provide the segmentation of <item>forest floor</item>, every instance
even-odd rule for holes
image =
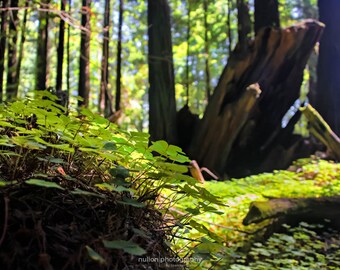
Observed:
[[[229,205],[227,209],[220,207],[221,214],[201,214],[196,219],[202,221],[208,229],[225,239],[225,245],[229,248],[225,251],[225,256],[221,258],[216,258],[215,265],[211,261],[201,264],[201,270],[212,266],[216,269],[340,269],[340,255],[338,248],[340,236],[339,232],[330,229],[327,225],[302,223],[296,228],[285,227],[283,233],[275,233],[268,239],[261,238],[258,233],[269,221],[265,221],[260,224],[245,226],[241,223],[248,212],[251,201],[265,201],[271,198],[285,198],[333,196],[340,194],[340,165],[330,161],[321,160],[313,157],[309,159],[302,159],[297,161],[287,170],[276,171],[247,177],[242,179],[232,179],[224,182],[208,181],[204,184],[208,191],[222,198],[223,202]],[[196,203],[188,199],[184,199],[178,205],[179,210]],[[192,230],[190,236],[197,239],[201,233]]]

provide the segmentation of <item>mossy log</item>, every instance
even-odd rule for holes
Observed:
[[[296,225],[302,221],[313,223],[324,223],[324,220],[329,220],[332,225],[340,229],[340,196],[332,196],[330,197],[308,198],[277,198],[266,201],[262,201],[252,202],[248,213],[243,221],[244,225],[256,224],[268,219],[282,218],[280,223],[285,223],[291,225]]]
[[[322,117],[309,103],[308,105],[301,109],[303,113],[309,122],[309,128],[310,132],[326,146],[331,151],[334,156],[336,160],[340,161],[340,140],[339,138]]]

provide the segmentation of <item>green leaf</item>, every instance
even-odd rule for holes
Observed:
[[[85,246],[86,249],[90,258],[94,261],[95,261],[102,265],[106,264],[106,263],[105,259],[90,247],[89,246]]]
[[[189,208],[191,207],[185,209],[185,210],[190,213],[194,215],[196,215],[200,214],[200,210],[197,208]]]
[[[169,146],[167,142],[163,140],[159,140],[161,141],[152,142],[152,145],[148,148],[152,151],[154,151],[162,155],[166,155],[168,153],[166,152],[168,147]]]
[[[66,162],[62,159],[60,158],[52,158],[48,160],[50,161],[49,162],[57,164],[62,164]]]
[[[0,126],[7,127],[9,127],[14,128],[15,126],[8,122],[2,121],[0,121]]]
[[[145,207],[145,204],[141,203],[136,200],[129,198],[123,197],[123,201],[116,201],[119,203],[129,205],[140,208]]]
[[[134,193],[135,191],[134,189],[123,187],[125,186],[120,186],[120,185],[116,187],[114,186],[113,190],[119,193],[124,192],[130,192]]]
[[[30,179],[26,181],[25,182],[25,183],[33,185],[40,186],[48,188],[57,188],[63,190],[65,189],[61,187],[61,186],[54,182],[47,181],[39,179]]]
[[[34,138],[31,136],[14,136],[16,137],[12,137],[11,140],[12,143],[22,147],[35,150],[46,149],[46,146],[38,142],[34,141]]]
[[[7,181],[0,180],[0,187],[3,187],[9,184],[11,183],[9,182],[5,182]]]
[[[109,171],[109,173],[114,177],[122,178],[124,179],[130,176],[130,173],[128,169],[122,166],[118,166],[114,168],[111,168]]]
[[[36,136],[36,137],[33,138],[39,143],[56,149],[62,150],[73,153],[74,151],[74,149],[73,148],[68,145],[70,144],[56,144],[50,143],[44,140],[43,139]]]
[[[108,150],[115,151],[117,148],[115,143],[111,142],[107,142],[107,144],[106,142],[103,148],[104,150]]]
[[[46,90],[42,90],[44,91],[35,91],[35,96],[38,100],[39,97],[39,100],[45,97],[46,97],[53,101],[57,101],[58,99],[59,98],[50,92]]]
[[[132,255],[140,256],[146,254],[146,251],[137,244],[133,242],[130,241],[120,240],[111,241],[103,240],[103,243],[106,248],[115,249],[122,249],[123,251]]]
[[[195,229],[200,232],[207,235],[214,240],[218,242],[223,242],[223,238],[222,238],[216,234],[211,231],[202,224],[199,223],[194,220],[191,220],[189,224]]]
[[[92,192],[86,191],[79,189],[75,189],[75,190],[70,192],[73,194],[80,195],[91,196],[95,196],[101,198],[105,198],[105,196],[101,194],[99,194]]]
[[[114,185],[106,183],[101,183],[99,184],[95,184],[95,186],[101,189],[106,190],[113,191],[114,187]]]
[[[147,234],[148,233],[141,230],[136,228],[132,228],[132,230],[135,234],[144,238],[150,239],[149,238],[151,237]]]
[[[86,108],[82,108],[81,110],[81,114],[88,117],[89,119],[93,119],[94,117],[94,115],[92,111]]]
[[[184,165],[176,164],[177,163],[161,162],[157,162],[156,165],[163,169],[168,171],[172,171],[178,173],[184,173],[188,172],[188,166]]]

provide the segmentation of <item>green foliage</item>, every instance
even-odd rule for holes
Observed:
[[[95,261],[99,262],[99,264],[106,264],[106,263],[105,259],[101,256],[95,251],[90,247],[89,246],[85,246],[86,249],[90,258]]]
[[[265,269],[290,269],[307,270],[311,269],[315,270],[322,269],[339,269],[340,265],[340,253],[338,248],[339,242],[339,233],[329,229],[321,234],[316,232],[324,227],[320,225],[312,225],[302,222],[299,227],[293,228],[287,227],[287,234],[275,234],[268,239],[265,243],[255,243],[248,255],[238,259],[238,263],[232,265],[230,269],[252,269],[256,270]],[[247,262],[245,267],[244,262]]]
[[[145,250],[140,247],[136,244],[130,241],[119,240],[117,241],[106,241],[104,240],[103,242],[105,247],[112,249],[122,249],[126,252],[133,255],[140,256],[145,254],[146,252]]]
[[[252,201],[263,201],[273,197],[313,197],[339,195],[340,191],[340,165],[333,162],[321,160],[315,157],[305,159],[301,159],[297,161],[286,171],[278,171],[251,176],[240,179],[233,179],[224,182],[210,181],[205,183],[206,190],[213,194],[222,198],[223,203],[229,205],[228,209],[219,205],[214,206],[215,209],[205,213],[201,204],[194,198],[185,197],[178,201],[176,208],[180,211],[190,211],[197,214],[193,219],[204,225],[204,228],[212,232],[221,239],[223,239],[224,247],[217,252],[212,252],[217,265],[207,261],[196,269],[205,269],[212,266],[216,269],[226,269],[239,257],[238,263],[231,269],[293,269],[291,268],[278,268],[274,265],[268,268],[269,262],[261,268],[261,262],[257,261],[256,268],[251,268],[240,262],[245,259],[245,255],[239,251],[243,249],[252,238],[252,233],[268,223],[265,222],[259,225],[251,225],[246,227],[242,225],[242,221],[246,215]],[[203,231],[200,227],[194,227],[188,234],[188,238],[196,239],[196,245],[195,250],[205,243],[202,241]],[[186,244],[190,245],[193,242],[182,240],[178,242],[176,247],[180,248]],[[260,251],[265,254],[272,254],[272,247],[266,247]],[[291,237],[282,236],[287,241],[296,241]],[[289,250],[285,253],[288,257]],[[209,247],[213,250],[213,246]]]
[[[191,220],[193,216],[203,213],[216,212],[215,204],[223,205],[216,196],[206,190],[194,179],[184,174],[188,171],[187,164],[189,160],[178,146],[169,145],[164,141],[153,142],[149,147],[149,135],[144,133],[123,131],[104,118],[86,109],[82,109],[80,113],[72,111],[68,112],[61,106],[54,102],[58,99],[46,91],[35,92],[35,99],[28,98],[1,106],[0,117],[0,166],[1,186],[29,184],[41,188],[66,190],[77,196],[96,196],[104,199],[107,192],[119,194],[118,204],[139,208],[144,208],[154,205],[159,194],[168,194],[166,198],[159,197],[159,210],[172,216],[169,223],[173,229],[168,232],[172,242],[176,245],[176,239],[194,228],[202,234],[205,246],[222,247],[222,239],[198,222]],[[145,252],[134,243],[121,240],[109,241],[104,240],[104,246],[113,249],[117,248],[134,255],[141,255]],[[197,210],[184,210],[179,214],[171,210],[171,204],[183,196],[193,198],[197,203]],[[89,257],[98,262],[103,263],[101,257],[90,246],[86,247]],[[197,251],[190,248],[188,254]]]

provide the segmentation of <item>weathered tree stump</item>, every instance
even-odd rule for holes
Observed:
[[[265,28],[259,31],[254,41],[250,43],[246,50],[235,50],[223,72],[202,120],[197,126],[192,143],[189,148],[189,156],[197,161],[200,165],[216,171],[221,175],[226,173],[236,176],[240,176],[257,172],[268,155],[269,151],[266,146],[274,133],[279,136],[283,117],[295,101],[299,98],[300,88],[303,78],[303,71],[309,56],[322,33],[323,25],[317,21],[309,20],[298,25],[284,29]],[[259,84],[258,90],[249,90],[248,86],[255,83]],[[270,165],[275,168],[275,163]]]

